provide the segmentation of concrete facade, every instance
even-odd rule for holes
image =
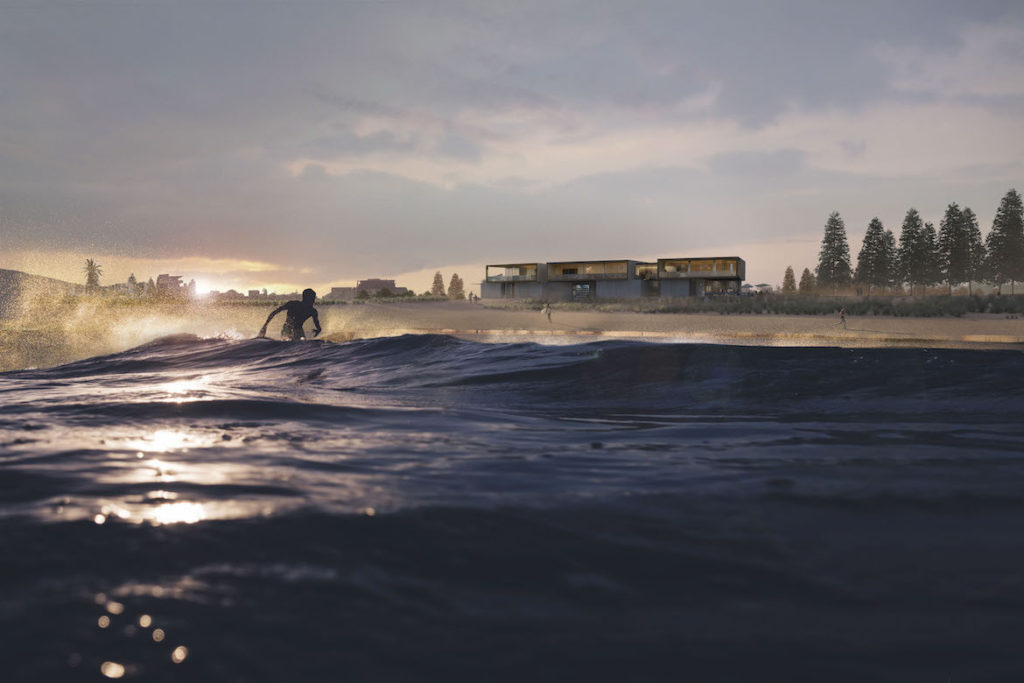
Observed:
[[[485,279],[481,284],[481,299],[522,298],[563,301],[652,297],[689,297],[723,293],[739,293],[740,284],[745,276],[745,262],[738,256],[698,258],[665,258],[652,263],[625,259],[596,261],[502,264],[486,266]]]

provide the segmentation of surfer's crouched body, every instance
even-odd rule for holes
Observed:
[[[283,311],[287,312],[285,322],[282,329],[282,337],[295,341],[305,338],[303,324],[308,318],[312,317],[314,325],[314,337],[320,334],[321,328],[316,310],[313,306],[317,294],[311,289],[305,289],[302,294],[302,301],[289,301],[273,311],[267,318],[258,335],[261,339],[266,336],[267,327],[274,316]]]

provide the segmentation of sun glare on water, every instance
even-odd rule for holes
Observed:
[[[147,435],[125,439],[122,443],[123,447],[145,453],[167,453],[175,451],[186,451],[190,448],[201,448],[211,446],[217,442],[217,436],[212,433],[173,429],[158,429]]]
[[[177,379],[157,385],[153,389],[159,393],[166,395],[159,400],[165,402],[184,403],[199,400],[203,400],[207,398],[203,390],[211,384],[211,378],[205,375],[200,377]]]
[[[193,502],[176,502],[159,505],[149,511],[146,516],[147,520],[159,525],[182,523],[187,524],[194,524],[207,518],[206,512],[202,504]]]

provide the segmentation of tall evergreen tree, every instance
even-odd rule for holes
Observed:
[[[922,244],[921,248],[924,260],[924,285],[934,285],[940,283],[943,279],[940,254],[939,250],[937,233],[933,223],[926,222],[922,236]]]
[[[809,268],[805,268],[802,273],[799,283],[799,294],[804,296],[813,295],[816,289],[816,280]]]
[[[794,271],[791,265],[786,267],[782,287],[782,294],[791,295],[796,293],[797,288]]]
[[[1024,280],[1024,207],[1020,196],[1015,189],[1011,189],[1002,199],[993,222],[993,226],[986,239],[987,265],[988,276],[998,287],[1008,280],[1011,284],[1012,295],[1015,281]]]
[[[138,283],[136,277],[132,271],[127,281],[127,286],[129,295],[133,296],[137,294],[138,290]]]
[[[925,283],[929,276],[928,272],[931,267],[930,257],[927,253],[925,230],[922,219],[916,209],[912,208],[907,212],[902,225],[897,253],[897,278],[900,283],[907,282],[910,286],[911,295],[913,295],[915,285]]]
[[[982,238],[977,218],[973,211],[968,207],[964,207],[962,214],[962,219],[967,240],[969,253],[967,273],[967,280],[969,294],[971,294],[971,282],[984,279],[984,269],[986,257],[986,252],[984,242]]]
[[[890,230],[885,230],[885,247],[889,266],[888,273],[887,287],[893,287],[899,282],[898,271],[898,257],[897,242],[894,233]]]
[[[969,279],[970,261],[970,251],[967,228],[962,211],[956,203],[950,203],[947,208],[941,223],[938,237],[938,246],[940,265],[943,277],[948,284],[951,295],[953,286]]]
[[[845,226],[838,212],[833,212],[826,222],[824,234],[819,255],[819,262],[816,270],[817,288],[831,288],[834,294],[841,287],[849,286],[852,280],[851,258],[845,231]]]
[[[892,278],[892,254],[887,235],[891,238],[891,232],[885,231],[881,222],[876,216],[869,223],[858,258],[855,280],[859,283],[866,285],[870,297],[871,287],[885,288],[891,284]]]
[[[464,286],[463,280],[459,277],[457,273],[453,273],[449,285],[447,295],[449,299],[465,299]]]
[[[434,276],[430,294],[433,296],[446,296],[444,281],[440,271],[437,271]]]

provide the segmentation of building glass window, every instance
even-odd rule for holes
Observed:
[[[610,263],[604,264],[604,271],[606,274],[625,275],[627,272],[627,264],[624,262],[614,262]]]

